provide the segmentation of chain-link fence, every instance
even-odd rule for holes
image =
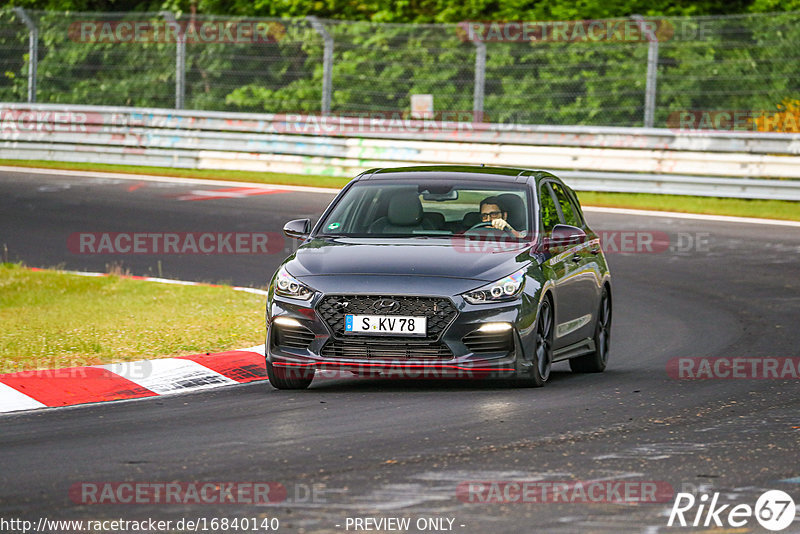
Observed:
[[[773,111],[786,99],[800,98],[800,12],[719,17],[624,19],[598,21],[533,23],[468,23],[448,25],[386,24],[308,19],[250,19],[165,13],[69,13],[0,9],[0,101],[85,104],[254,112],[409,113],[412,94],[432,95],[434,112],[479,112],[486,121],[536,124],[668,127],[676,114],[688,110],[742,112]]]

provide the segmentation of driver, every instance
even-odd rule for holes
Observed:
[[[515,229],[507,222],[508,212],[503,206],[501,200],[495,196],[491,196],[482,200],[480,204],[480,209],[481,219],[483,223],[490,223],[493,228],[500,230],[504,230],[508,231],[518,239],[524,236]]]

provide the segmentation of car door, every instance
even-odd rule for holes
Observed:
[[[559,295],[559,304],[567,310],[569,315],[556,322],[555,335],[565,346],[592,336],[599,298],[595,250],[599,250],[599,245],[587,239],[581,242],[569,245],[562,254],[563,275],[558,283]],[[585,232],[587,228],[575,203],[562,184],[552,181],[548,183],[554,198],[561,223],[579,228]]]
[[[576,307],[578,290],[570,277],[574,269],[570,254],[566,251],[567,247],[558,244],[549,246],[548,258],[543,265],[545,272],[549,271],[549,276],[554,284],[554,349],[568,345],[570,337],[558,336],[557,326],[576,320],[579,316],[580,309]],[[548,182],[544,182],[540,185],[539,198],[540,226],[543,239],[548,240],[552,238],[553,229],[564,222],[555,197]]]

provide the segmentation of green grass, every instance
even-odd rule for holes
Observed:
[[[263,344],[265,297],[233,290],[229,287],[181,286],[133,280],[114,275],[106,277],[86,277],[49,270],[35,272],[18,264],[0,264],[0,352],[3,356],[0,373],[37,369],[59,368],[222,351]]]
[[[59,162],[40,160],[22,160],[0,159],[0,165],[26,167],[77,170],[138,174],[231,181],[237,181],[286,185],[295,185],[334,188],[340,188],[349,182],[351,178],[327,176],[287,174],[283,173],[267,173],[248,171],[201,169],[184,169],[168,167],[157,167],[90,163]]]
[[[747,217],[791,220],[800,221],[800,202],[795,201],[744,199],[647,194],[591,192],[587,191],[577,191],[581,205],[639,209]]]
[[[682,212],[791,220],[800,221],[800,202],[773,200],[754,200],[668,195],[593,192],[583,191],[578,193],[583,205]],[[325,176],[204,169],[199,170],[121,165],[60,162],[33,160],[18,160],[0,159],[0,165],[115,172],[135,174],[146,174],[181,177],[289,185],[340,188],[348,182],[349,178]]]

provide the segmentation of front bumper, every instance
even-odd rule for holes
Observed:
[[[352,294],[344,295],[316,295],[309,303],[275,296],[269,300],[267,312],[267,358],[273,366],[300,372],[312,369],[338,375],[376,375],[399,378],[483,378],[512,376],[530,364],[531,356],[525,347],[532,347],[537,303],[526,293],[515,301],[493,304],[470,305],[459,296],[431,295],[400,295]],[[401,301],[405,309],[398,310],[397,315],[424,314],[429,317],[429,335],[424,338],[412,338],[344,335],[343,330],[343,313],[337,314],[331,310],[330,301],[345,301],[352,306],[347,311],[358,310],[358,305],[378,298],[395,298]],[[479,329],[482,325],[495,322],[509,323],[513,327],[505,333],[483,333]],[[297,327],[274,323],[275,317],[287,317],[296,320]]]

